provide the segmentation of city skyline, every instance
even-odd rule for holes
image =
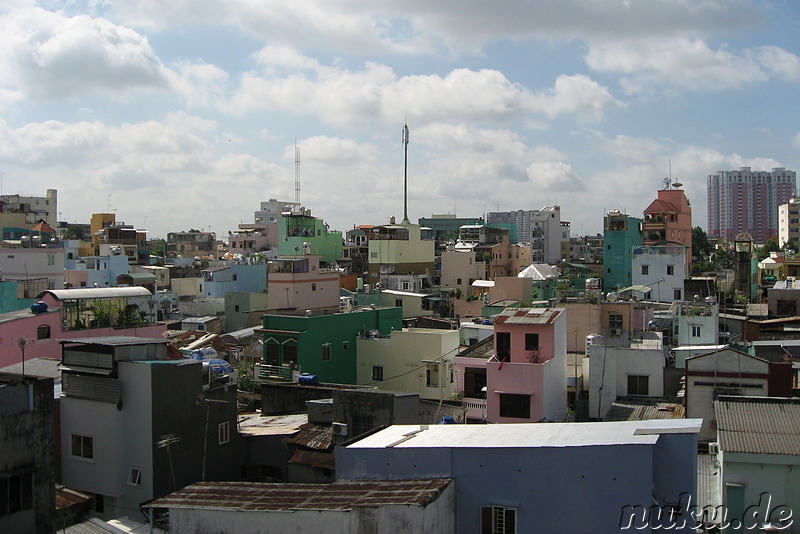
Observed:
[[[0,61],[6,76],[0,84],[0,193],[42,196],[47,189],[58,189],[60,220],[86,223],[91,213],[113,211],[119,220],[147,230],[152,238],[195,228],[224,235],[251,220],[261,201],[295,199],[295,145],[300,151],[300,202],[341,232],[360,224],[378,224],[403,217],[403,124],[409,124],[408,211],[411,222],[438,212],[473,218],[491,211],[531,210],[558,204],[574,235],[602,232],[604,213],[615,208],[639,217],[669,176],[682,183],[693,208],[693,226],[707,227],[706,177],[748,166],[757,171],[800,168],[800,122],[794,101],[800,81],[800,50],[796,37],[800,8],[790,1],[675,2],[668,0],[632,4],[622,1],[508,2],[498,6],[479,2],[407,3],[372,2],[364,6],[316,1],[289,3],[206,2],[136,3],[72,2],[57,8],[52,3],[18,0],[0,9],[4,40]]]

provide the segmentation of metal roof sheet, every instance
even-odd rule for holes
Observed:
[[[129,297],[144,296],[152,296],[152,294],[148,289],[138,286],[133,287],[119,287],[97,288],[79,288],[56,290],[45,290],[36,297],[39,299],[44,295],[49,293],[59,300],[77,300],[95,298]]]
[[[130,336],[100,336],[102,337],[86,338],[62,339],[58,341],[62,344],[70,344],[75,343],[113,346],[136,345],[151,344],[155,343],[164,344],[170,343],[170,340],[165,339]]]
[[[494,319],[494,324],[515,324],[519,325],[540,324],[551,324],[553,320],[561,314],[564,310],[560,308],[506,308],[497,315]]]
[[[425,506],[437,499],[453,479],[439,479],[377,481],[369,480],[338,480],[330,484],[295,484],[228,482],[204,482],[193,484],[143,506],[157,508],[212,509],[246,511],[337,510],[349,510],[360,507],[373,507],[396,504]]]
[[[715,406],[719,444],[721,451],[728,452],[800,455],[800,398],[750,397],[723,397],[715,401]]]
[[[637,421],[659,419],[683,419],[685,412],[683,405],[678,403],[661,401],[654,399],[626,398],[618,398],[611,406],[603,421]]]
[[[16,375],[22,375],[23,368],[25,376],[31,376],[51,378],[58,380],[61,378],[61,370],[60,368],[61,360],[52,358],[35,358],[33,359],[25,360],[24,365],[22,362],[13,364],[5,367],[0,368],[0,373],[4,373]]]
[[[285,439],[286,443],[292,443],[309,448],[319,450],[327,450],[333,446],[333,433],[332,426],[327,424],[311,423],[307,423],[301,426],[300,432],[296,435]]]

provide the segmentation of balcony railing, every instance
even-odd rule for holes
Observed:
[[[463,400],[463,404],[466,409],[466,417],[470,419],[475,419],[484,420],[487,414],[486,407],[486,399],[470,398],[465,397]]]

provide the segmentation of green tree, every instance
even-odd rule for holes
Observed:
[[[64,234],[65,239],[83,240],[85,236],[84,231],[82,226],[74,224],[69,225]]]
[[[710,255],[713,251],[713,247],[709,241],[707,234],[700,226],[697,226],[692,229],[692,256],[701,260]]]
[[[778,243],[775,239],[769,238],[764,244],[758,251],[758,255],[757,256],[759,260],[763,260],[769,256],[771,252],[777,252],[781,250]]]

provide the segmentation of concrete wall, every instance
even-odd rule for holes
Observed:
[[[236,511],[199,509],[170,509],[170,532],[174,534],[215,533],[222,534],[226,533],[235,534],[246,532],[279,532],[283,534],[304,534],[322,532],[329,534],[373,534],[393,532],[404,532],[424,534],[446,534],[454,532],[454,484],[451,483],[436,500],[424,507],[417,505],[378,505],[341,510],[291,510],[268,512]]]
[[[716,440],[716,415],[713,404],[716,389],[731,389],[739,391],[741,395],[752,396],[768,396],[769,362],[731,349],[726,349],[713,353],[686,359],[686,393],[685,402],[687,418],[703,418],[703,423],[699,436],[700,441]]]
[[[29,378],[23,381],[4,381],[0,375],[0,440],[0,479],[10,476],[25,474],[32,478],[32,499],[28,508],[9,514],[0,515],[0,532],[38,533],[47,534],[55,531],[55,504],[54,487],[56,476],[55,403],[53,399],[53,380]]]
[[[772,509],[782,505],[788,506],[793,512],[793,518],[796,518],[796,513],[800,508],[800,479],[797,475],[797,471],[800,467],[800,457],[787,455],[735,453],[728,453],[723,451],[719,454],[722,465],[721,488],[723,497],[723,502],[727,502],[726,484],[739,484],[744,486],[744,508],[759,504],[761,494],[766,491],[771,497]],[[791,528],[783,531],[795,534],[800,532],[800,523],[795,519]]]
[[[663,349],[650,349],[626,348],[602,345],[589,345],[590,368],[589,379],[589,417],[593,419],[603,419],[616,398],[631,395],[628,391],[628,375],[648,376],[648,392],[647,397],[660,397],[664,395],[664,382],[663,371],[665,364]]]
[[[480,530],[480,506],[498,505],[517,508],[517,531],[573,533],[598,532],[617,532],[623,507],[629,505],[651,506],[653,494],[662,495],[668,491],[695,492],[696,471],[687,468],[675,458],[676,454],[656,454],[650,445],[611,445],[607,446],[512,448],[461,447],[457,448],[391,448],[359,449],[341,448],[337,450],[337,474],[340,478],[401,479],[452,477],[456,478],[456,531],[465,534],[478,534]],[[696,456],[696,441],[676,447],[681,455]],[[656,460],[672,468],[653,476]]]
[[[459,346],[459,335],[457,330],[405,329],[392,332],[390,338],[360,338],[356,341],[357,353],[357,384],[362,385],[371,385],[383,390],[419,393],[420,397],[438,400],[441,398],[450,399],[454,391],[454,385],[449,379],[452,360]],[[426,377],[426,361],[441,361],[443,364],[437,366],[439,370],[439,387],[428,387]],[[372,381],[373,366],[383,367],[383,381]],[[409,372],[416,368],[417,372]]]

